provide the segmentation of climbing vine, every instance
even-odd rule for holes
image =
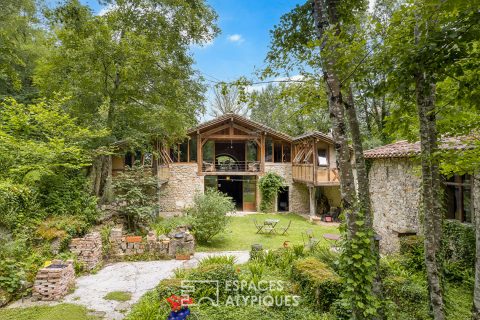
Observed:
[[[267,172],[259,181],[259,186],[262,198],[261,200],[260,209],[263,212],[273,209],[273,204],[276,196],[280,190],[284,187],[285,183],[284,179],[276,173],[272,172]]]

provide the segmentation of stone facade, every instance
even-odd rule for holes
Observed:
[[[305,214],[309,212],[309,194],[308,187],[304,184],[293,182],[292,173],[292,163],[265,163],[265,171],[266,173],[271,171],[276,173],[280,176],[284,178],[286,184],[289,188],[289,211],[297,213]],[[258,205],[260,202],[258,200]]]
[[[52,301],[58,300],[65,296],[71,288],[73,288],[75,284],[75,273],[73,265],[73,260],[69,260],[65,262],[61,260],[53,260],[50,266],[40,269],[37,273],[33,288],[32,297],[33,300]]]
[[[73,238],[69,246],[70,251],[76,254],[78,258],[78,261],[85,265],[85,268],[89,271],[95,268],[102,260],[102,241],[101,236],[99,232],[94,232],[86,235],[82,238]]]
[[[174,163],[169,165],[170,175],[168,182],[164,183],[160,189],[160,197],[159,204],[161,213],[166,216],[180,213],[187,207],[193,203],[194,196],[196,192],[203,192],[204,188],[204,176],[197,175],[198,169],[197,163]]]
[[[405,158],[382,158],[378,159],[372,159],[372,165],[369,174],[371,203],[374,215],[374,228],[377,234],[381,235],[380,246],[381,253],[393,253],[399,250],[401,236],[421,232],[421,224],[419,220],[419,214],[421,190],[421,180],[419,171],[413,159]]]

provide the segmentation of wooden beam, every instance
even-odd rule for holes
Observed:
[[[202,174],[202,170],[203,160],[202,149],[203,145],[201,139],[201,135],[199,134],[197,134],[197,166],[198,164],[197,174],[200,175]]]
[[[316,142],[317,141],[313,140],[313,146],[312,144],[313,152],[312,156],[313,158],[313,178],[314,184],[316,183],[317,179],[317,171],[316,173],[318,157],[317,152]]]
[[[202,133],[202,137],[208,137],[214,133],[228,128],[230,127],[230,123],[228,123],[210,130],[206,132]]]
[[[217,134],[219,135],[210,135],[208,138],[212,140],[251,140],[253,141],[255,137],[254,137],[247,135],[223,135]]]
[[[265,171],[265,135],[261,135],[260,139],[261,143],[260,148],[260,161],[261,165],[260,167],[260,171],[263,172]]]

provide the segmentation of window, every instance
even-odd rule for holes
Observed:
[[[248,141],[247,144],[247,153],[246,158],[247,156],[247,161],[257,161],[258,157],[257,153],[258,155],[257,145],[256,143],[252,141]]]
[[[181,144],[179,146],[179,162],[188,162],[188,142],[185,142]]]
[[[290,144],[283,144],[283,162],[291,162],[291,157]]]
[[[322,148],[318,148],[317,153],[318,161],[318,165],[321,166],[326,166],[328,165],[327,150],[328,149]]]
[[[272,162],[273,160],[273,142],[271,138],[267,138],[265,142],[265,162]]]
[[[471,179],[470,175],[454,175],[454,176],[444,180],[445,191],[446,199],[446,218],[459,220],[462,222],[472,223],[472,213],[471,190]]]
[[[274,145],[274,162],[282,162],[282,143],[280,142],[275,142]]]
[[[203,153],[203,161],[207,161],[213,163],[214,159],[215,148],[215,144],[214,141],[210,140],[203,145],[202,155]]]
[[[189,141],[189,148],[190,156],[189,161],[192,162],[196,162],[197,158],[197,139],[195,138],[191,138]]]

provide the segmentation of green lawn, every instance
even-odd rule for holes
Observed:
[[[0,319],[5,320],[66,320],[64,319],[73,320],[88,320],[99,319],[87,315],[88,312],[86,308],[81,306],[70,304],[60,304],[53,306],[40,306],[36,307],[22,308],[0,309]]]
[[[264,248],[269,249],[282,247],[285,241],[290,241],[289,245],[302,244],[302,233],[312,228],[314,236],[322,241],[327,241],[323,239],[322,235],[326,233],[339,233],[337,226],[322,226],[313,224],[296,214],[253,214],[242,217],[232,217],[230,223],[225,232],[214,237],[208,245],[198,245],[197,251],[216,251],[239,250],[250,250],[252,244],[257,243],[262,244]],[[278,226],[287,226],[289,220],[293,220],[287,235],[272,235],[256,234],[256,228],[252,220],[256,218],[258,223],[262,224],[265,219],[280,219]]]

